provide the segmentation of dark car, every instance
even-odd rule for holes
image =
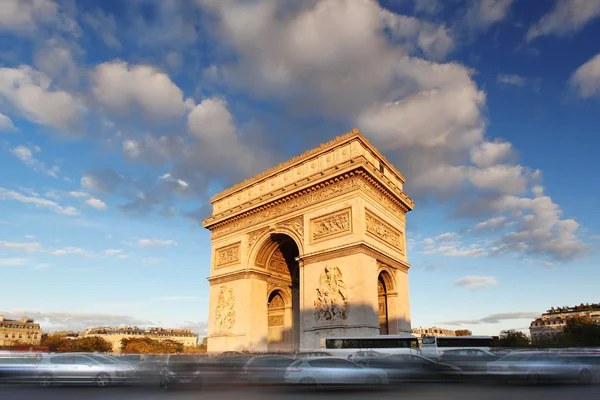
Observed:
[[[498,360],[500,356],[484,350],[476,349],[453,349],[444,351],[438,359],[440,363],[448,364],[461,368],[465,374],[475,375],[480,374],[484,374],[487,370],[487,363]]]
[[[247,382],[259,382],[282,383],[287,369],[295,360],[289,357],[275,356],[257,356],[250,359],[243,368],[240,375],[241,380]]]
[[[202,372],[197,357],[193,355],[168,355],[162,366],[159,376],[160,383],[159,384],[161,388],[168,390],[177,386],[185,385],[194,386],[198,386],[202,385]]]
[[[367,367],[382,369],[387,373],[390,383],[396,383],[404,381],[423,380],[438,380],[457,381],[461,379],[462,375],[462,370],[458,367],[437,362],[421,356],[406,354],[397,354],[367,361]]]

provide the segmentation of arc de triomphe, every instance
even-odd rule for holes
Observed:
[[[348,133],[222,192],[212,199],[213,214],[202,223],[211,231],[212,251],[208,337],[208,352],[234,350],[283,350],[320,348],[324,337],[331,336],[345,336],[411,333],[405,230],[407,213],[415,204],[403,191],[404,177],[356,129]]]

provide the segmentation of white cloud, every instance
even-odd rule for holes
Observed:
[[[53,90],[51,86],[51,79],[46,75],[27,66],[21,66],[17,68],[0,68],[0,97],[6,100],[20,113],[34,122],[51,126],[58,129],[66,129],[76,122],[78,118],[78,106],[75,98],[65,91]]]
[[[171,246],[176,246],[178,245],[175,241],[171,240],[166,240],[151,238],[143,238],[137,240],[137,245],[141,247],[150,247]]]
[[[0,7],[0,29],[22,34],[27,34],[35,31],[39,24],[51,20],[56,17],[57,9],[56,3],[50,0],[2,0],[2,7]]]
[[[52,251],[49,253],[55,256],[73,255],[77,255],[86,257],[90,258],[95,256],[92,252],[85,250],[81,248],[69,246],[65,248]]]
[[[94,69],[92,77],[94,95],[99,102],[114,112],[127,113],[136,108],[140,108],[148,115],[152,117],[178,117],[184,113],[185,109],[182,91],[172,82],[168,75],[151,66],[145,65],[137,65],[131,66],[125,62],[119,61],[113,61],[101,64]]]
[[[88,206],[97,210],[106,210],[107,206],[104,202],[98,199],[94,198],[89,198],[91,199],[87,199],[84,203]]]
[[[33,153],[41,151],[39,147],[35,146],[33,148],[29,148],[25,146],[21,145],[10,150],[12,154],[19,158],[22,162],[36,171],[41,171],[53,177],[58,178],[59,166],[54,166],[49,168],[42,162],[34,157]]]
[[[497,284],[496,279],[492,276],[466,276],[456,280],[454,283],[456,286],[468,289],[479,289],[489,287]]]
[[[104,254],[109,255],[116,255],[123,252],[119,249],[106,249],[105,251],[104,249]]]
[[[501,230],[511,223],[505,216],[499,216],[497,217],[493,217],[485,221],[478,223],[473,230],[478,231],[494,231]]]
[[[0,114],[0,132],[7,131],[12,131],[16,130],[16,129],[11,119],[7,116],[1,113]]]
[[[473,168],[469,170],[468,178],[470,183],[475,187],[481,189],[493,189],[502,193],[511,194],[519,194],[525,191],[530,181],[523,167],[519,165],[495,165],[482,169]]]
[[[124,259],[129,258],[129,255],[122,254],[118,254],[116,257],[119,259]]]
[[[102,9],[98,8],[94,11],[83,14],[82,19],[101,39],[108,48],[115,49],[120,49],[121,45],[117,37],[117,25],[114,16],[111,14],[106,14]]]
[[[152,257],[148,257],[143,260],[143,262],[146,264],[152,264],[159,263],[165,260],[162,258]]]
[[[49,311],[14,310],[12,311],[4,311],[5,318],[19,319],[23,316],[35,319],[41,326],[44,332],[65,331],[83,331],[87,328],[96,327],[136,326],[143,327],[156,326],[155,322],[126,315],[91,313],[78,313],[55,311],[57,312]]]
[[[437,254],[452,257],[480,257],[489,255],[489,249],[483,247],[476,243],[468,246],[461,241],[459,235],[455,233],[445,233],[434,238],[425,238],[422,243],[424,244],[423,250],[421,252],[424,254]]]
[[[531,41],[538,37],[550,35],[565,36],[576,33],[593,20],[600,16],[600,2],[596,0],[562,0],[556,2],[554,8],[547,14],[542,17],[537,23],[530,27],[526,35],[526,40]]]
[[[521,76],[513,74],[499,74],[497,77],[496,81],[499,83],[517,86],[523,86],[527,83],[527,79]]]
[[[531,312],[510,312],[508,313],[499,313],[491,314],[487,316],[480,319],[472,320],[459,320],[453,321],[439,322],[439,324],[460,326],[463,325],[495,324],[502,322],[501,321],[517,319],[526,319],[530,320],[539,317],[541,313]]]
[[[493,166],[498,163],[504,161],[513,155],[513,148],[511,143],[498,140],[491,141],[484,141],[475,147],[471,148],[470,155],[471,160],[476,166],[484,168]]]
[[[438,235],[435,239],[439,241],[453,241],[459,239],[460,236],[457,233],[453,232],[448,232],[450,233],[445,233]]]
[[[50,210],[59,214],[70,216],[78,215],[80,213],[73,207],[69,206],[65,207],[60,205],[54,201],[38,197],[26,196],[13,190],[6,189],[0,187],[0,199],[5,200],[14,200],[26,204],[31,204],[37,207],[50,209]]]
[[[25,235],[25,238],[30,239],[35,239],[35,236],[31,235]]]
[[[86,198],[90,196],[88,193],[80,191],[71,191],[67,194],[71,197],[76,198]]]
[[[3,267],[13,267],[24,266],[30,264],[31,262],[30,260],[23,258],[0,258],[0,268]]]
[[[578,68],[573,74],[570,80],[571,85],[577,92],[580,97],[587,98],[600,95],[600,52]],[[600,4],[599,0],[598,4]]]
[[[485,29],[496,23],[504,20],[507,16],[513,0],[472,0],[467,11],[465,19],[467,24],[474,29]]]
[[[25,251],[30,253],[38,251],[41,249],[41,244],[37,242],[12,242],[0,241],[0,248],[11,250]]]

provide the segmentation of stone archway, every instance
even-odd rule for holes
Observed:
[[[389,319],[388,296],[388,290],[391,289],[390,284],[391,279],[386,271],[379,272],[377,283],[378,293],[378,307],[379,327],[379,331],[380,335],[389,335]]]
[[[299,250],[297,245],[291,237],[285,234],[278,233],[269,235],[256,257],[256,266],[266,268],[267,278],[267,291],[266,295],[268,299],[267,312],[267,347],[268,351],[283,350],[296,350],[299,346],[299,322],[300,311],[299,300],[300,296],[299,273],[299,266],[298,262]],[[266,260],[265,264],[261,266],[261,260]]]
[[[309,350],[320,348],[328,336],[377,335],[383,326],[386,333],[410,332],[410,315],[408,289],[408,265],[406,250],[406,214],[415,204],[403,191],[404,177],[356,129],[349,133],[333,140],[217,194],[212,200],[212,216],[202,222],[211,232],[210,308],[208,326],[208,351],[246,350],[265,351],[277,348]],[[378,320],[379,297],[383,301],[382,325]],[[380,291],[374,283],[381,278]]]

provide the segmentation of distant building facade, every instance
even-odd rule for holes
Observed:
[[[531,322],[529,327],[532,344],[541,344],[556,343],[560,335],[563,331],[570,319],[576,316],[589,318],[600,324],[600,303],[596,304],[582,304],[572,307],[561,307],[555,308],[553,307]]]
[[[423,328],[412,328],[412,334],[417,337],[430,336],[456,336],[455,331],[450,329],[434,327]]]
[[[39,345],[42,337],[42,331],[39,324],[34,322],[34,320],[23,316],[20,320],[5,319],[4,315],[0,315],[0,346],[11,346],[19,344]]]
[[[120,353],[121,349],[121,340],[135,338],[148,338],[156,340],[170,340],[181,343],[186,347],[191,346],[196,346],[198,343],[198,335],[190,330],[179,329],[153,328],[144,329],[133,326],[123,326],[125,327],[111,328],[102,327],[88,328],[81,337],[102,337],[113,345],[113,353]]]
[[[59,331],[57,332],[53,332],[52,335],[59,336],[60,336],[68,340],[75,340],[79,338],[81,334],[82,333],[71,331]]]

